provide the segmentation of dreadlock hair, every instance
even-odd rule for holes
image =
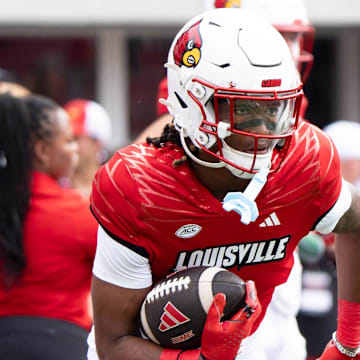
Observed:
[[[0,95],[0,190],[0,270],[6,276],[2,276],[4,286],[9,288],[22,272],[25,266],[25,257],[23,245],[23,223],[29,206],[30,196],[30,183],[32,156],[30,145],[30,132],[28,112],[25,105],[21,100],[7,93]]]
[[[1,126],[0,139],[0,253],[0,269],[3,274],[3,285],[8,288],[20,279],[26,264],[23,240],[23,225],[29,206],[31,191],[31,175],[34,143],[39,139],[44,140],[50,139],[53,134],[53,126],[49,111],[57,109],[58,105],[50,99],[39,95],[30,95],[20,98],[14,97],[8,93],[0,95],[0,122]]]
[[[160,137],[147,137],[146,142],[155,146],[156,147],[162,147],[166,146],[166,143],[170,143],[178,145],[179,147],[183,147],[182,146],[179,133],[176,129],[173,122],[172,120],[169,124],[166,124]],[[175,168],[179,166],[188,161],[188,156],[184,155],[179,159],[173,161],[173,167]],[[191,152],[195,153],[198,149],[193,145],[189,139],[186,139],[188,145]]]
[[[50,117],[48,113],[59,108],[59,105],[51,99],[41,95],[33,94],[25,96],[22,99],[25,105],[28,110],[30,119],[29,118],[30,130],[32,144],[38,140],[47,140],[51,138],[53,134],[54,125],[52,122],[52,117]]]

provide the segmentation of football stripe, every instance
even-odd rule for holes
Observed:
[[[169,314],[164,313],[161,317],[161,321],[165,323],[169,328],[172,327],[173,327],[177,325],[177,322],[169,316]]]
[[[171,302],[168,302],[165,308],[166,311],[175,319],[179,322],[182,323],[189,321],[189,318],[187,317],[176,308],[174,306]]]
[[[225,269],[213,267],[209,267],[208,269],[204,270],[202,274],[200,275],[199,282],[198,281],[199,289],[198,287],[200,301],[203,309],[207,314],[212,303],[214,295],[212,289],[212,285],[213,279],[217,273],[221,272],[222,271],[226,271]]]
[[[146,336],[152,341],[157,344],[160,344],[158,340],[157,340],[152,332],[148,322],[147,319],[145,307],[146,302],[143,302],[140,313],[141,319],[141,323]]]

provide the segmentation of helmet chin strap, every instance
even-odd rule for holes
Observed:
[[[269,168],[262,168],[259,172],[254,175],[244,192],[231,192],[227,193],[223,200],[223,209],[226,211],[236,211],[241,217],[240,221],[246,225],[256,220],[259,215],[258,209],[255,200],[267,181],[267,177],[270,170]],[[180,128],[180,140],[185,153],[195,162],[203,166],[214,168],[220,168],[225,166],[224,162],[211,163],[202,160],[193,155],[187,145],[185,140],[184,129]]]
[[[271,168],[271,160],[273,148],[265,154],[256,155],[255,162],[253,166],[254,158],[254,154],[250,153],[246,153],[236,150],[228,145],[225,140],[222,140],[222,145],[223,155],[225,159],[236,165],[240,167],[249,169],[253,167],[257,171],[263,168]],[[253,178],[254,174],[249,172],[243,171],[226,163],[225,167],[234,175],[240,178],[245,179],[249,179]]]
[[[271,169],[263,167],[259,172],[254,175],[244,191],[245,192],[231,192],[227,193],[223,200],[223,209],[226,211],[236,211],[241,217],[240,221],[247,226],[251,222],[255,221],[259,215],[258,209],[255,200],[267,181],[267,177],[270,170]],[[196,157],[190,150],[185,141],[184,129],[180,128],[180,140],[185,153],[194,161],[199,164],[206,167],[217,168],[224,167],[226,163],[222,162],[213,163],[204,161]]]
[[[226,211],[234,211],[239,214],[241,218],[240,221],[247,226],[250,222],[254,222],[258,217],[259,213],[255,200],[258,195],[263,188],[267,180],[268,172],[269,174],[270,169],[266,168],[262,168],[251,180],[244,192],[231,192],[227,193],[223,200],[223,209]]]
[[[220,168],[225,167],[235,176],[240,178],[247,179],[253,178],[256,174],[255,175],[250,173],[246,176],[243,175],[247,172],[244,171],[239,171],[240,173],[231,170],[231,166],[226,163],[222,161],[216,162],[215,163],[211,162],[204,161],[195,156],[190,150],[187,144],[186,144],[184,132],[184,128],[181,128],[178,130],[180,134],[180,140],[185,153],[195,162],[203,166],[213,168]],[[267,169],[267,174],[269,170],[270,169]],[[238,169],[234,168],[232,169],[236,170]],[[265,172],[265,168],[264,166],[264,170]]]

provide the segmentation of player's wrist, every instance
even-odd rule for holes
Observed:
[[[332,336],[332,340],[334,345],[338,351],[342,354],[351,358],[354,358],[360,354],[360,346],[359,346],[356,348],[349,347],[344,345],[338,340],[336,336],[336,332],[334,332]]]
[[[335,347],[340,351],[339,348],[347,350],[351,353],[355,352],[360,346],[360,303],[347,301],[342,299],[338,299],[338,324],[336,334],[332,337],[335,345],[335,341],[340,345]]]

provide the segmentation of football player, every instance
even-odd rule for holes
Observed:
[[[346,180],[353,184],[360,189],[360,148],[358,144],[358,140],[360,137],[360,124],[357,122],[346,120],[338,120],[328,125],[323,129],[332,139],[339,153],[341,164],[341,168],[343,176]]]
[[[258,349],[258,357],[262,356],[265,359],[271,359],[276,354],[277,360],[286,359],[291,351],[293,360],[306,360],[306,342],[298,327],[296,316],[299,312],[301,300],[302,276],[302,266],[298,254],[294,251],[294,265],[286,283],[276,288],[265,318],[259,331],[263,344]],[[302,78],[303,83],[308,78],[313,62],[312,50],[315,30],[310,23],[307,13],[305,4],[303,0],[245,0],[241,1],[223,0],[205,0],[204,9],[240,7],[244,9],[249,9],[258,13],[279,30],[287,42]],[[167,107],[158,100],[168,96],[167,79],[163,78],[159,85],[157,97],[157,112],[158,118],[152,123],[136,138],[135,142],[143,142],[150,136],[158,136],[166,124],[172,121],[172,117],[168,112]],[[301,118],[306,114],[307,100],[303,98],[301,109]],[[260,356],[262,348],[263,354]]]
[[[117,152],[97,173],[93,185],[91,208],[99,223],[98,246],[94,264],[92,289],[94,309],[94,330],[89,338],[89,358],[184,360],[196,359],[219,360],[234,359],[240,349],[239,359],[257,360],[257,331],[276,286],[285,282],[293,265],[293,253],[300,239],[313,229],[321,233],[337,232],[344,234],[336,240],[340,306],[338,328],[320,360],[359,358],[360,330],[358,319],[360,312],[360,280],[357,274],[357,263],[360,259],[360,224],[359,195],[353,187],[342,179],[338,155],[332,142],[319,128],[299,119],[303,91],[299,75],[287,43],[275,28],[254,13],[241,9],[224,9],[207,12],[190,20],[175,37],[169,52],[167,76],[169,95],[165,103],[174,119],[173,126],[167,126],[160,137],[151,139],[148,144],[134,144]],[[220,294],[215,296],[204,328],[200,349],[186,351],[165,349],[137,336],[137,317],[142,301],[155,282],[174,270],[198,265],[219,266],[229,269],[250,283],[255,282],[258,294],[249,305],[253,314],[243,320],[241,312],[222,324],[220,318],[226,299]],[[191,225],[192,233],[185,231]]]

